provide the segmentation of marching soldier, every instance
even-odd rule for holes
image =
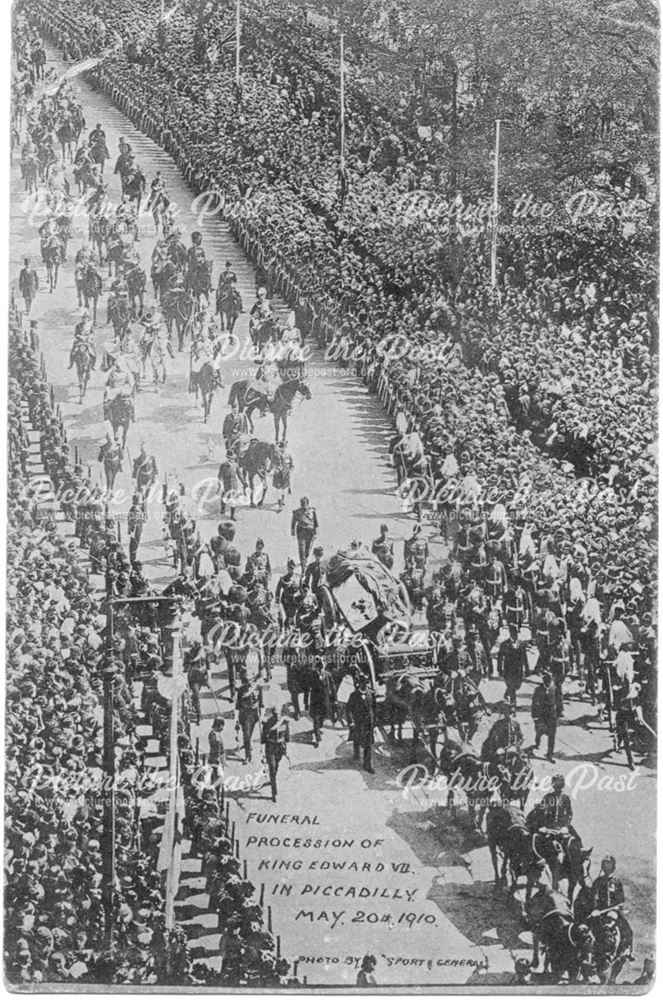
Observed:
[[[268,587],[272,573],[270,560],[268,555],[265,551],[264,541],[260,537],[256,542],[255,551],[247,558],[246,570],[247,574],[251,568],[257,581],[265,587]]]
[[[272,802],[277,802],[277,775],[280,762],[284,756],[287,756],[287,745],[290,739],[289,723],[284,711],[279,719],[277,708],[273,705],[269,715],[262,726],[261,741],[264,747],[265,758],[267,763],[271,790]]]
[[[300,564],[303,572],[308,560],[310,549],[318,529],[318,523],[317,514],[314,508],[310,506],[309,497],[303,497],[300,501],[300,507],[293,512],[291,524],[291,535],[297,539]]]
[[[133,464],[132,477],[136,482],[136,491],[142,499],[143,507],[144,512],[147,502],[147,498],[150,487],[157,481],[158,475],[158,470],[156,460],[153,455],[148,455],[146,451],[145,442],[143,441],[140,446],[140,452]]]
[[[547,671],[542,674],[542,682],[534,691],[531,708],[532,717],[535,724],[535,749],[539,749],[541,739],[543,735],[547,735],[547,757],[549,761],[554,762],[554,754],[557,723],[557,694],[555,686],[552,681],[552,675]]]
[[[421,528],[419,525],[414,525],[413,532],[411,538],[405,540],[404,545],[404,557],[406,573],[416,574],[422,579],[425,574],[426,566],[429,554],[429,550],[427,540],[420,538]]]
[[[221,516],[225,515],[226,504],[230,509],[230,520],[236,521],[235,510],[239,494],[239,469],[237,457],[234,449],[228,448],[225,461],[220,466],[218,472],[219,487],[221,492],[220,510]]]
[[[505,696],[506,701],[511,703],[515,710],[517,702],[517,693],[523,682],[527,666],[527,661],[524,643],[519,640],[516,626],[511,625],[509,629],[509,637],[500,644],[498,655],[498,672],[504,679],[506,687]]]
[[[294,465],[292,457],[286,449],[285,441],[279,441],[277,448],[277,453],[274,464],[273,479],[273,487],[279,491],[278,505],[277,512],[279,513],[283,510],[285,493],[291,493],[290,482],[290,478]]]
[[[129,554],[131,563],[135,562],[145,520],[145,511],[139,494],[134,494],[131,507],[128,514],[127,524],[127,528],[129,536]]]
[[[260,702],[260,691],[256,682],[245,678],[241,683],[237,691],[236,707],[238,715],[238,725],[242,732],[243,745],[245,757],[245,763],[250,763],[252,759],[251,743],[253,732],[259,720]]]
[[[394,559],[394,542],[389,538],[388,531],[388,527],[385,523],[380,526],[380,535],[373,541],[371,549],[372,553],[379,559],[379,561],[389,569],[393,569]]]

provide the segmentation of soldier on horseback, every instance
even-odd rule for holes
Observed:
[[[87,351],[90,357],[90,368],[93,370],[95,368],[97,357],[93,338],[92,327],[89,311],[84,308],[80,320],[76,325],[74,333],[74,338],[71,350],[68,368],[69,370],[73,368],[77,357],[82,351]]]
[[[483,744],[481,754],[483,759],[487,761],[494,761],[499,755],[503,757],[503,752],[513,748],[519,751],[523,743],[523,736],[521,728],[515,717],[515,711],[510,702],[505,702],[502,707],[502,715],[492,726]]]
[[[258,346],[258,338],[259,332],[264,324],[273,320],[274,313],[270,302],[267,297],[267,289],[263,286],[258,289],[258,297],[250,312],[250,334],[254,346]]]
[[[236,400],[232,405],[231,412],[227,414],[224,420],[222,431],[225,444],[228,451],[233,449],[240,436],[248,434],[249,430],[248,420],[245,413],[240,413],[239,406]]]

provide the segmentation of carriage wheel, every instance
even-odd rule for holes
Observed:
[[[331,630],[337,622],[338,618],[336,608],[330,589],[326,586],[322,586],[319,591],[325,629]]]

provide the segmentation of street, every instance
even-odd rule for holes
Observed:
[[[446,794],[440,788],[408,784],[410,727],[403,746],[385,741],[374,756],[375,775],[366,774],[354,761],[346,727],[327,722],[319,749],[312,744],[309,717],[293,722],[289,758],[280,765],[278,803],[272,803],[255,742],[252,764],[243,764],[235,746],[234,715],[224,670],[212,677],[213,693],[204,693],[202,724],[192,729],[203,753],[218,705],[226,718],[227,782],[231,816],[250,878],[261,891],[283,953],[310,985],[353,986],[364,953],[375,954],[379,985],[505,985],[513,982],[514,958],[530,954],[531,936],[522,930],[519,902],[495,887],[486,839],[472,829],[462,795],[455,818],[446,807]],[[317,540],[327,556],[357,540],[369,546],[385,522],[395,543],[397,573],[403,569],[403,543],[416,523],[399,498],[387,445],[394,429],[378,401],[353,374],[316,350],[307,367],[312,399],[295,401],[288,430],[288,448],[294,459],[292,494],[281,512],[271,482],[262,507],[238,507],[236,543],[245,560],[262,537],[276,581],[297,554],[289,519],[304,495],[316,509],[320,527]],[[188,347],[167,361],[167,381],[159,387],[144,379],[116,488],[125,498],[112,507],[123,541],[132,492],[131,467],[142,443],[156,458],[161,482],[181,482],[202,540],[212,537],[221,518],[216,485],[217,469],[225,454],[221,430],[231,383],[249,377],[248,314],[256,294],[253,268],[221,218],[204,218],[172,160],[87,82],[76,81],[89,129],[100,121],[112,156],[104,171],[110,200],[120,202],[119,178],[112,173],[121,135],[130,143],[149,182],[159,169],[178,208],[183,242],[200,230],[207,257],[214,260],[213,288],[227,259],[236,271],[245,310],[236,327],[241,351],[220,366],[224,387],[215,394],[208,424],[188,387]],[[539,781],[559,771],[566,776],[576,826],[586,847],[593,847],[591,875],[596,877],[605,854],[615,855],[635,940],[635,962],[622,973],[622,982],[632,980],[654,944],[655,773],[650,766],[628,771],[624,754],[612,751],[612,736],[573,681],[558,732],[558,758],[555,765],[535,755],[535,775]],[[10,280],[14,286],[24,257],[29,254],[38,271],[41,285],[30,318],[36,319],[48,377],[60,406],[71,449],[101,482],[98,454],[104,435],[102,400],[105,377],[97,365],[82,405],[69,356],[78,311],[73,272],[73,257],[86,238],[85,219],[75,221],[72,241],[55,292],[49,294],[39,251],[38,218],[31,217],[16,157],[11,169],[11,231]],[[218,961],[219,934],[204,891],[196,858],[186,858],[177,911],[196,953],[212,964]],[[156,499],[149,506],[138,557],[151,584],[160,589],[174,577],[163,543],[163,505]],[[139,252],[148,277],[146,308],[151,304],[150,259],[156,236],[151,214],[142,213]],[[517,715],[528,747],[534,742],[529,701],[539,678],[532,672],[521,689]],[[105,342],[113,339],[103,294],[95,337],[99,362]],[[424,524],[434,569],[448,550],[432,525]],[[503,682],[490,679],[481,688],[493,714],[504,695]],[[263,441],[274,441],[272,417],[256,418],[255,435]],[[272,695],[287,702],[284,666],[275,666]],[[276,298],[274,308],[282,320],[288,306]],[[64,69],[50,49],[48,66]]]

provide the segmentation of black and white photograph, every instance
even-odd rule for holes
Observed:
[[[4,14],[9,141],[5,203],[8,253],[4,738],[4,985],[12,993],[195,993],[646,994],[656,977],[659,143],[659,6],[652,0],[18,0]]]

